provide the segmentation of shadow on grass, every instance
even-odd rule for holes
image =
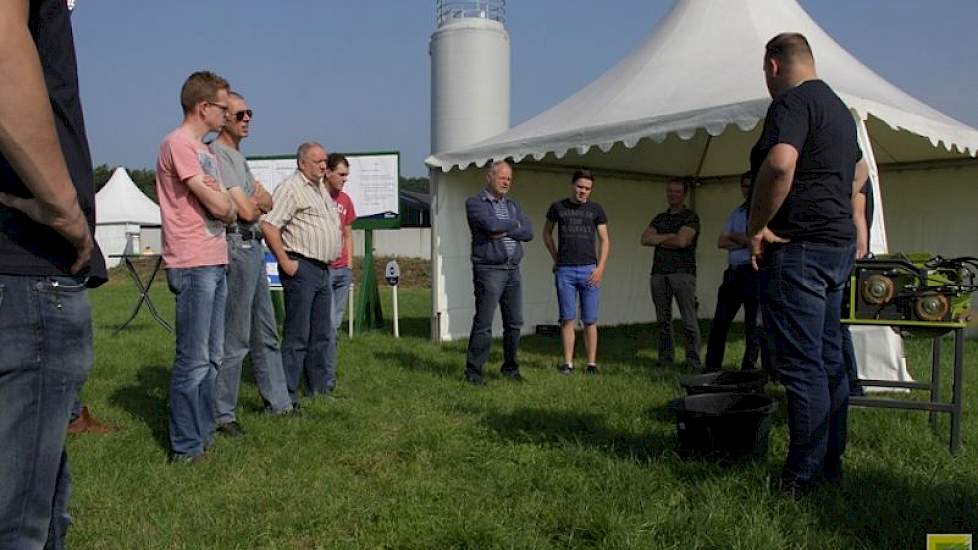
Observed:
[[[644,461],[671,453],[675,442],[673,438],[653,433],[637,434],[618,431],[608,427],[603,417],[594,413],[552,410],[539,408],[522,407],[510,413],[491,412],[483,414],[482,423],[505,439],[521,443],[531,443],[559,447],[563,447],[569,444],[584,444],[616,457],[629,460]]]
[[[113,405],[124,409],[134,416],[140,418],[149,428],[158,444],[164,449],[169,449],[168,430],[168,412],[167,408],[170,373],[169,369],[157,366],[147,366],[141,368],[136,375],[137,380],[135,385],[120,387],[110,395],[109,400]]]
[[[424,355],[420,353],[404,350],[378,352],[373,356],[387,366],[394,366],[405,370],[426,373],[445,378],[456,378],[461,380],[464,368],[464,355],[460,358],[449,359],[437,356]]]
[[[978,522],[978,486],[963,481],[951,482],[916,478],[908,479],[893,472],[875,469],[849,471],[841,486],[828,488],[810,496],[813,510],[825,529],[842,533],[853,541],[846,547],[905,548],[923,547],[927,533],[974,533]]]

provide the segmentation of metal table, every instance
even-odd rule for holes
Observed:
[[[109,257],[122,259],[128,274],[135,284],[139,292],[139,296],[128,319],[112,333],[116,335],[125,328],[134,320],[144,303],[145,303],[154,319],[165,329],[173,334],[173,329],[169,322],[163,318],[159,311],[150,299],[149,292],[156,277],[162,265],[162,258],[159,254],[142,255],[116,254]],[[155,259],[151,273],[145,283],[141,280],[132,261],[132,259],[144,258]]]
[[[867,397],[850,397],[850,406],[857,406],[929,411],[929,418],[932,429],[936,430],[938,426],[938,413],[948,413],[950,417],[950,453],[955,454],[960,450],[961,436],[963,381],[964,332],[966,327],[964,323],[950,322],[942,323],[944,330],[933,335],[931,382],[860,379],[857,384],[864,386],[888,387],[915,390],[929,390],[930,396],[929,401],[913,401],[909,400]],[[941,344],[948,331],[954,333],[954,353],[951,402],[941,401]],[[887,325],[884,321],[870,320],[863,322],[856,320],[845,320],[844,323],[852,325]]]

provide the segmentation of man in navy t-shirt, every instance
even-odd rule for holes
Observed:
[[[774,363],[787,394],[790,443],[781,478],[784,487],[807,490],[820,481],[836,481],[842,476],[842,456],[846,443],[849,388],[841,350],[840,313],[843,287],[851,269],[855,250],[855,231],[852,214],[853,197],[866,179],[866,167],[856,137],[856,127],[852,114],[831,88],[817,77],[813,55],[807,40],[798,33],[784,33],[767,42],[764,60],[765,79],[773,100],[766,115],[763,132],[751,153],[751,168],[756,176],[748,230],[752,247],[752,262],[760,271],[760,304],[766,330],[774,345]]]
[[[571,175],[571,197],[554,202],[548,210],[543,234],[545,244],[554,262],[554,271],[557,293],[563,352],[563,362],[558,369],[562,374],[572,374],[575,342],[575,323],[580,305],[580,317],[585,329],[585,348],[587,359],[586,374],[598,374],[596,359],[598,338],[597,323],[600,295],[600,287],[610,248],[610,241],[607,230],[607,216],[600,205],[589,200],[595,178],[589,171],[581,170]],[[558,242],[554,242],[553,229],[556,224],[558,231]],[[597,254],[594,247],[596,236],[599,244]]]

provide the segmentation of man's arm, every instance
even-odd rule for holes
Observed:
[[[860,160],[856,165],[853,183],[852,205],[853,209],[853,219],[856,231],[856,251],[855,255],[856,259],[863,259],[869,252],[869,232],[868,221],[866,216],[867,196],[861,192],[866,183],[868,176],[868,166],[864,160]]]
[[[282,241],[280,228],[264,220],[261,223],[262,233],[265,239],[266,245],[276,258],[278,264],[287,275],[294,276],[298,269],[298,262],[289,257],[286,252]]]
[[[729,250],[733,250],[750,246],[750,241],[746,234],[742,233],[722,232],[718,239],[718,248]]]
[[[798,157],[798,150],[790,144],[780,143],[772,148],[759,169],[756,178],[749,217],[748,235],[754,237],[764,229],[784,202],[791,188],[795,169]]]
[[[204,174],[198,174],[184,180],[185,184],[201,203],[206,211],[213,217],[227,224],[233,224],[236,219],[236,209],[235,205],[226,189],[219,182]]]
[[[555,265],[558,260],[558,253],[556,244],[553,236],[554,222],[548,219],[546,220],[543,230],[543,238],[545,246],[549,253]]]
[[[229,187],[228,192],[236,208],[236,215],[238,220],[248,223],[252,223],[258,220],[262,212],[259,210],[257,205],[253,198],[247,196],[242,188],[238,187]]]
[[[588,282],[595,287],[600,286],[610,251],[611,244],[609,235],[607,229],[607,224],[601,224],[597,226],[598,246],[598,262],[596,267],[589,278]]]
[[[353,243],[352,226],[348,224],[343,224],[343,237],[346,249],[346,255],[351,267],[353,260]]]
[[[649,225],[643,232],[641,236],[640,242],[642,246],[657,246],[666,239],[675,234],[659,234],[653,225]]]
[[[692,245],[697,232],[694,228],[687,226],[683,226],[677,233],[671,234],[667,234],[660,242],[658,246],[670,249],[679,249],[686,248]]]
[[[532,240],[533,236],[533,230],[532,223],[517,203],[513,202],[515,213],[516,211],[516,227],[506,232],[506,236],[507,236],[517,241],[528,242]]]
[[[466,213],[469,225],[476,230],[491,236],[497,235],[500,237],[516,228],[517,220],[501,220],[489,213],[482,203],[482,199],[478,197],[471,198],[466,201]]]
[[[56,133],[51,109],[38,53],[28,28],[28,0],[8,0],[0,4],[0,119],[0,150],[34,197],[27,199],[0,192],[0,204],[21,211],[37,222],[51,227],[72,244],[76,251],[76,258],[70,269],[70,273],[77,273],[88,264],[94,245],[87,221],[79,205],[75,188],[70,177]]]
[[[272,196],[258,180],[254,180],[254,193],[252,198],[256,206],[261,213],[266,213],[272,210],[274,203]]]

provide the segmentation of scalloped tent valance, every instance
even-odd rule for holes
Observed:
[[[803,32],[812,44],[820,77],[832,86],[855,114],[867,122],[879,165],[973,157],[978,153],[978,131],[941,113],[901,91],[858,61],[820,28],[794,0],[679,0],[642,44],[601,77],[556,106],[495,137],[452,151],[438,152],[425,160],[430,167],[445,171],[483,165],[491,159],[511,158],[518,163],[529,158],[557,165],[577,165],[665,176],[692,175],[703,177],[737,174],[747,167],[747,155],[770,102],[761,71],[764,43],[779,32]]]

